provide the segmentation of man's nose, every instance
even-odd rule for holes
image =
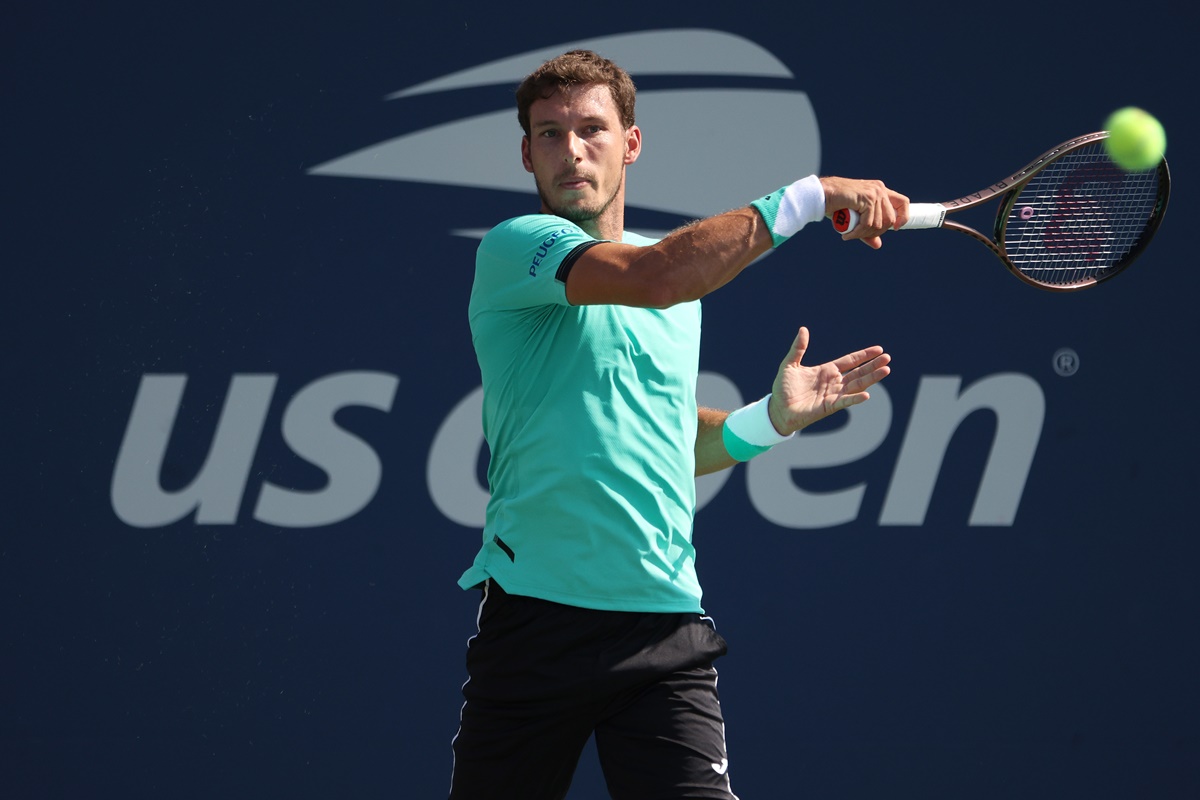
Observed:
[[[582,159],[582,139],[572,132],[568,132],[565,136],[564,162],[572,164],[579,163]]]

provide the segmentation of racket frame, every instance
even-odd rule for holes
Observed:
[[[998,196],[1001,197],[994,225],[994,239],[966,225],[947,218],[942,221],[940,227],[959,231],[983,243],[998,257],[1010,272],[1023,282],[1043,290],[1055,292],[1068,292],[1093,286],[1116,275],[1130,265],[1148,244],[1157,230],[1165,213],[1170,190],[1169,168],[1164,157],[1157,167],[1158,173],[1157,198],[1149,219],[1136,244],[1122,259],[1110,267],[1077,282],[1062,285],[1048,284],[1031,278],[1012,262],[1002,244],[1009,219],[1009,213],[1019,196],[1022,188],[1045,167],[1071,152],[1108,137],[1108,131],[1098,131],[1074,138],[1047,151],[1018,171],[986,188],[957,199],[936,204],[943,206],[948,214],[985,204]]]

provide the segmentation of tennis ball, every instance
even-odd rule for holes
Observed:
[[[1118,110],[1109,116],[1104,126],[1110,135],[1103,141],[1108,154],[1114,163],[1126,171],[1141,171],[1156,167],[1165,155],[1166,137],[1162,124],[1153,116],[1141,108],[1129,106]]]

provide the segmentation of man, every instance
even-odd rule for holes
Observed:
[[[634,85],[625,71],[590,51],[574,51],[548,62],[525,79],[517,93],[523,165],[534,175],[542,212],[506,221],[487,234],[479,248],[468,314],[484,386],[483,424],[491,451],[489,500],[482,549],[459,583],[482,591],[478,633],[469,642],[461,724],[454,742],[453,798],[557,798],[565,796],[581,750],[592,733],[612,797],[733,797],[713,662],[726,648],[701,606],[691,538],[696,476],[744,462],[820,418],[868,399],[867,389],[887,375],[889,359],[880,347],[867,348],[814,368],[802,365],[810,334],[801,327],[767,397],[733,413],[697,407],[695,398],[700,332],[700,298],[732,279],[756,258],[833,209],[854,208],[863,220],[847,237],[879,247],[881,234],[907,219],[908,200],[878,182],[808,177],[747,206],[690,225],[657,242],[624,231],[625,171],[639,157],[643,138],[634,121]]]

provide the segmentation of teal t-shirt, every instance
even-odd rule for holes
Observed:
[[[661,310],[614,305],[571,306],[566,300],[563,262],[573,251],[596,241],[575,224],[554,215],[538,214],[509,219],[489,232],[479,246],[468,315],[484,389],[483,426],[491,457],[488,473],[490,492],[481,551],[458,583],[466,589],[492,577],[508,592],[582,607],[623,611],[702,612],[691,537],[695,504],[694,451],[697,423],[695,392],[699,354],[701,310],[698,300]],[[623,242],[644,246],[654,241],[626,232]]]

